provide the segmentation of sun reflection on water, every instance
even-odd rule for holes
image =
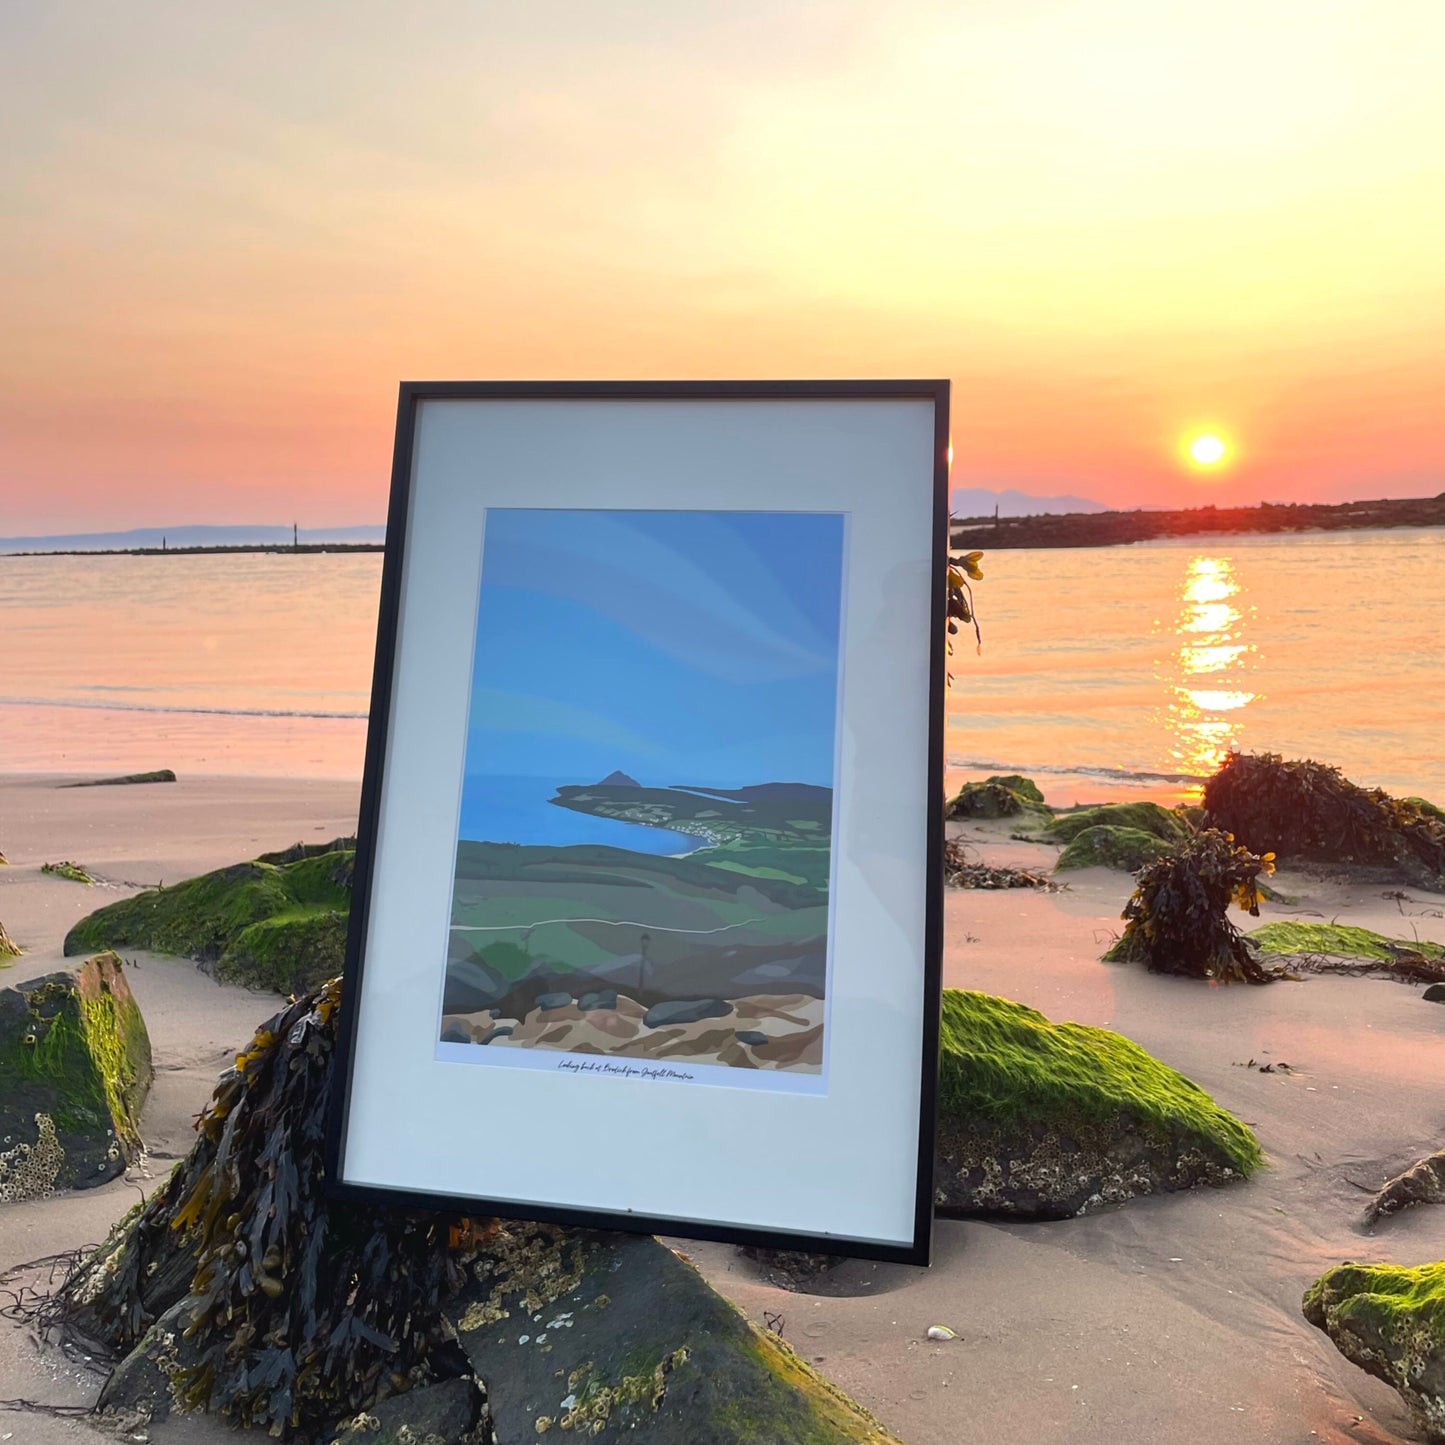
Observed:
[[[1255,647],[1242,639],[1253,608],[1246,605],[1230,559],[1196,555],[1189,560],[1179,591],[1179,611],[1169,634],[1176,643],[1171,654],[1159,662],[1157,674],[1169,693],[1160,716],[1169,738],[1170,758],[1178,771],[1198,775],[1212,774],[1241,737],[1243,710],[1260,696],[1243,685],[1255,663]]]

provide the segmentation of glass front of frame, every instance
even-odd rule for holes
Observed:
[[[454,1062],[805,1091],[825,1089],[834,800],[837,770],[845,517],[840,513],[664,511],[490,508],[486,515],[437,1059]]]

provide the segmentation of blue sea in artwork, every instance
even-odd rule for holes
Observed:
[[[839,513],[491,509],[485,524],[459,838],[546,846],[603,842],[651,854],[681,854],[702,846],[697,836],[583,813],[549,803],[560,786],[597,784],[617,772],[648,788],[740,789],[773,782],[834,786],[845,518]]]
[[[467,775],[458,830],[461,837],[480,841],[552,846],[603,844],[649,854],[680,855],[704,846],[706,841],[698,836],[588,814],[550,804],[558,783],[595,782],[599,779],[549,779],[510,775]]]

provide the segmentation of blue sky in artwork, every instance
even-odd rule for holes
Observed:
[[[727,788],[780,780],[832,786],[844,533],[842,514],[600,511],[490,509],[486,517],[460,836],[522,842],[611,841],[638,847],[647,830],[544,805],[558,784],[595,782],[617,769],[648,786],[691,785]],[[517,815],[540,793],[543,807],[530,823]],[[655,848],[668,851],[668,835],[659,833]]]

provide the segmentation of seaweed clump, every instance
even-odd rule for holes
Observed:
[[[1404,874],[1413,881],[1438,885],[1445,876],[1445,822],[1436,811],[1418,799],[1395,798],[1378,788],[1366,789],[1346,779],[1338,769],[1312,760],[1284,761],[1278,754],[1231,754],[1205,785],[1203,799],[1208,826],[1229,831],[1247,848],[1301,861],[1384,868]]]
[[[95,884],[97,880],[80,865],[68,860],[56,862],[47,862],[41,865],[41,873],[65,878],[72,881],[90,886]]]
[[[1143,962],[1150,971],[1222,981],[1270,982],[1281,975],[1265,969],[1258,961],[1246,937],[1227,916],[1231,902],[1257,918],[1262,897],[1258,876],[1274,872],[1273,853],[1259,856],[1236,844],[1231,835],[1216,829],[1204,829],[1177,850],[1144,867],[1122,915],[1127,924],[1124,933],[1103,957],[1108,961]]]
[[[7,966],[7,961],[20,956],[22,951],[5,929],[3,922],[0,922],[0,967]]]
[[[127,1218],[65,1284],[52,1312],[57,1324],[123,1356],[136,1349],[158,1369],[170,1396],[159,1409],[210,1410],[284,1440],[304,1439],[329,1422],[431,1379],[430,1358],[446,1337],[438,1303],[463,1284],[448,1217],[332,1202],[324,1197],[324,1142],[340,981],[336,979],[269,1019],[222,1079],[198,1122],[199,1140],[161,1189]],[[105,1387],[101,1407],[157,1403],[133,1393],[144,1369],[127,1374],[127,1359]]]

